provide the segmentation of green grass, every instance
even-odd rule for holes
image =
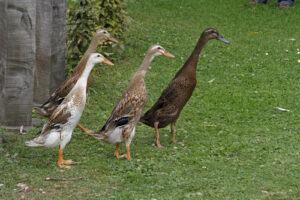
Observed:
[[[32,138],[39,129],[30,130],[27,135],[6,137],[7,143],[0,147],[0,185],[0,199],[17,199],[23,195],[29,199],[198,199],[300,199],[300,134],[300,81],[300,55],[296,53],[300,46],[299,16],[300,10],[299,2],[290,10],[278,10],[275,0],[266,5],[245,7],[246,0],[211,1],[201,0],[128,0],[128,11],[133,20],[124,42],[125,50],[115,61],[115,67],[100,66],[93,73],[93,82],[81,123],[93,130],[101,128],[116,102],[126,88],[132,76],[142,61],[145,52],[150,45],[158,43],[175,55],[175,60],[163,56],[155,58],[148,71],[146,79],[148,94],[147,109],[151,106],[190,54],[203,30],[210,27],[216,28],[231,44],[227,45],[216,40],[209,41],[201,53],[197,71],[198,83],[192,97],[184,109],[176,125],[176,133],[178,144],[169,144],[170,134],[169,127],[160,130],[162,144],[167,148],[161,149],[154,147],[154,129],[138,123],[136,134],[131,146],[132,161],[118,160],[112,156],[116,146],[99,142],[75,129],[72,139],[65,149],[64,156],[77,162],[70,170],[61,171],[56,167],[57,149],[35,148],[25,147],[24,142]],[[57,182],[45,181],[45,177],[77,177],[82,176],[82,180],[70,182]],[[24,183],[33,188],[29,193],[18,192],[17,183]],[[278,111],[275,107],[290,108],[291,112]],[[42,194],[40,188],[47,193]],[[124,152],[123,144],[120,151]],[[214,79],[212,83],[207,82]]]

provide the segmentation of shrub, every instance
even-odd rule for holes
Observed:
[[[67,40],[66,59],[66,73],[70,74],[76,66],[82,56],[87,48],[91,40],[93,34],[96,30],[100,28],[104,28],[111,33],[112,36],[118,39],[122,38],[122,36],[126,29],[129,22],[129,18],[125,10],[125,5],[124,0],[68,0],[67,21],[67,32],[66,36]],[[112,45],[108,42],[101,48],[96,51],[103,53],[103,48],[109,49],[107,47]]]

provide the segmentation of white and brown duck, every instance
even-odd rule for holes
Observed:
[[[196,75],[196,71],[200,53],[202,49],[207,42],[212,39],[216,39],[225,43],[229,43],[216,29],[210,28],[203,31],[192,53],[181,69],[180,69],[172,80],[162,93],[156,103],[141,117],[140,121],[147,125],[155,128],[156,138],[156,143],[159,148],[163,148],[164,147],[160,144],[159,133],[158,129],[165,127],[169,124],[171,124],[171,129],[172,137],[171,142],[176,143],[175,136],[175,124],[183,108],[192,95],[197,83]]]
[[[67,96],[78,80],[83,72],[87,63],[90,54],[95,52],[97,47],[99,43],[100,42],[104,40],[109,40],[113,42],[118,43],[118,41],[114,38],[104,29],[101,29],[96,31],[88,48],[76,67],[72,75],[63,82],[51,95],[47,101],[40,106],[38,107],[34,107],[35,110],[38,115],[49,118],[57,107],[61,104],[66,96]],[[84,128],[84,127],[79,124],[77,126],[83,131],[88,134],[91,133]],[[87,90],[90,84],[91,78],[91,77],[89,75],[87,86]]]
[[[66,145],[71,139],[72,133],[82,114],[86,101],[86,91],[88,78],[91,71],[95,64],[103,62],[109,65],[114,65],[111,62],[98,53],[93,53],[89,55],[86,55],[90,58],[87,61],[83,71],[81,75],[78,79],[75,84],[72,88],[68,95],[65,96],[63,100],[59,105],[52,113],[50,117],[48,122],[43,127],[42,131],[38,134],[36,138],[25,143],[27,146],[34,147],[42,146],[47,147],[55,147],[59,146],[59,154],[57,164],[60,168],[70,168],[69,164],[73,162],[70,160],[63,160],[63,150]]]
[[[122,96],[113,109],[110,116],[100,131],[95,133],[94,136],[96,138],[112,144],[116,144],[116,150],[114,154],[115,157],[120,158],[126,156],[127,160],[130,160],[130,145],[133,138],[135,134],[136,125],[140,118],[146,103],[147,98],[147,94],[144,79],[148,68],[150,64],[154,57],[160,55],[164,55],[168,57],[173,58],[174,56],[168,52],[162,47],[159,45],[154,45],[149,48],[143,61],[140,67],[133,77],[127,89]],[[119,148],[121,142],[125,142],[126,148],[126,155],[119,155]]]

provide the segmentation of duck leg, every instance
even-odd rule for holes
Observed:
[[[165,147],[160,144],[159,134],[158,127],[159,122],[155,122],[154,125],[156,136],[156,143],[158,148],[163,148]]]
[[[93,131],[88,130],[83,127],[83,126],[78,123],[77,126],[79,128],[84,132],[87,134],[92,136],[93,134],[92,135]]]
[[[172,121],[171,126],[172,140],[171,138],[170,143],[174,143],[175,144],[176,143],[175,134],[175,122],[173,122]]]
[[[72,160],[64,160],[63,157],[63,149],[61,148],[59,148],[59,154],[57,164],[59,168],[65,168],[69,169],[72,167],[67,165],[72,163]]]
[[[131,158],[130,151],[130,147],[128,146],[126,146],[126,154],[120,155],[119,154],[119,150],[120,144],[117,144],[116,146],[116,150],[114,154],[115,157],[119,159],[125,157],[126,157],[127,160],[130,160]]]
[[[130,160],[131,159],[130,150],[130,146],[126,146],[126,156],[127,160]]]
[[[117,144],[116,146],[116,150],[114,154],[115,157],[119,159],[124,157],[126,155],[119,155],[119,150],[120,144]]]

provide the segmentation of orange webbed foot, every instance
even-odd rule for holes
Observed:
[[[125,157],[127,155],[123,154],[125,155],[120,155],[117,153],[115,153],[114,156],[119,159]]]
[[[68,165],[72,164],[74,162],[71,160],[62,160],[62,163]]]
[[[62,164],[62,162],[57,162],[57,164],[59,168],[63,168],[70,169],[71,167],[72,166]]]

